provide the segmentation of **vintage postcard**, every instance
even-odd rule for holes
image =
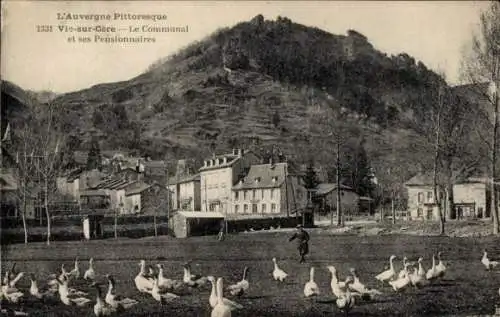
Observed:
[[[500,316],[499,186],[500,2],[475,1],[344,1],[5,1],[1,2],[0,242],[0,311],[7,316],[317,316]]]

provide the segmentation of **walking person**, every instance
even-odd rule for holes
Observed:
[[[300,257],[300,263],[304,263],[305,261],[305,257],[308,253],[309,252],[308,243],[310,239],[308,232],[303,229],[302,225],[298,224],[300,225],[297,225],[297,230],[289,240],[290,241],[297,240],[297,245]]]
[[[220,224],[220,228],[218,236],[218,241],[223,241],[225,238],[225,220],[221,220]]]

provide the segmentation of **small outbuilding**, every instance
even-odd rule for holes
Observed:
[[[224,218],[224,214],[217,212],[186,211],[178,211],[172,218],[172,224],[171,228],[173,231],[176,238],[185,238],[191,236],[197,236],[215,234],[219,232],[221,226],[221,222]]]

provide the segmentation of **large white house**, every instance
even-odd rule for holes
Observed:
[[[233,214],[286,214],[303,208],[306,202],[307,192],[304,187],[299,184],[296,177],[288,174],[288,163],[279,163],[273,164],[266,164],[252,165],[249,171],[245,177],[240,179],[238,183],[233,188]]]
[[[449,219],[490,218],[491,201],[490,189],[485,178],[478,177],[476,178],[470,178],[462,180],[453,184],[453,197],[454,209],[450,211],[452,213],[444,215]],[[405,183],[408,194],[408,210],[412,219],[423,220],[439,220],[439,216],[438,209],[434,195],[432,183],[432,178],[430,174],[418,174]]]
[[[232,187],[237,184],[239,180],[247,174],[250,169],[250,166],[259,163],[259,159],[253,152],[246,152],[242,149],[233,149],[232,153],[214,156],[210,158],[205,159],[204,166],[199,169],[200,175],[201,205],[201,211],[207,211],[227,213],[233,213],[232,194]]]

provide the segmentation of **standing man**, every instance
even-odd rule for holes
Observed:
[[[308,249],[308,243],[310,238],[308,232],[303,229],[302,225],[298,224],[300,225],[297,225],[297,230],[294,234],[289,240],[290,241],[297,239],[297,245],[300,257],[300,263],[304,263],[305,261],[305,255],[307,255],[309,250]]]
[[[225,220],[221,220],[220,224],[220,228],[218,236],[218,241],[223,241],[225,237]]]

